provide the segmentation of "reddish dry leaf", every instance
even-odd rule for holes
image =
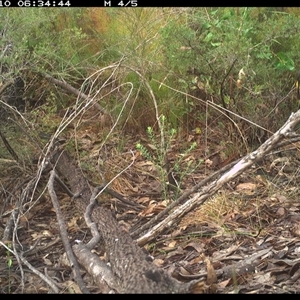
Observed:
[[[276,190],[271,198],[264,198],[268,193],[266,180],[262,177],[257,185],[248,182],[237,186],[237,193],[251,193],[255,190],[257,197],[249,198],[242,207],[238,206],[222,212],[223,219],[215,221],[212,217],[208,220],[193,218],[186,227],[191,224],[196,225],[198,232],[201,225],[201,233],[210,233],[210,238],[203,237],[203,245],[198,242],[198,238],[191,238],[191,242],[182,249],[178,245],[182,245],[180,239],[176,243],[173,239],[167,243],[165,249],[160,243],[158,250],[174,250],[168,254],[169,262],[165,262],[166,257],[153,260],[156,265],[172,269],[178,261],[184,266],[180,270],[185,274],[191,274],[179,279],[188,280],[205,277],[208,272],[207,279],[210,284],[210,291],[213,291],[214,273],[218,274],[218,293],[233,293],[237,291],[246,293],[273,292],[277,293],[282,290],[275,286],[275,281],[284,287],[287,293],[294,290],[299,291],[300,266],[299,268],[300,247],[299,238],[291,238],[291,234],[300,237],[300,219],[299,215],[300,207],[297,197],[293,198],[290,193],[288,197],[281,195],[287,191],[292,192],[298,186],[293,184]],[[148,192],[158,190],[152,177],[145,172],[151,170],[153,177],[158,175],[152,162],[143,161],[140,151],[135,151],[134,158],[130,155],[123,160],[118,159],[118,155],[113,155],[106,161],[106,165],[121,167],[129,161],[138,159],[128,173],[122,175],[122,181],[115,189],[126,195],[130,191],[137,193],[142,190]],[[31,226],[25,232],[21,232],[20,236],[26,242],[31,242],[30,233],[35,239],[42,238],[38,246],[46,244],[50,237],[44,229],[53,230],[53,234],[57,235],[58,230],[53,220],[56,220],[53,208],[49,208],[34,206],[39,218],[31,218],[26,214],[27,219],[21,219],[25,226]],[[143,212],[144,216],[149,216],[164,208],[168,203],[151,202],[149,197],[136,198],[138,202],[148,207]],[[95,137],[93,133],[88,133],[81,132],[83,144],[81,148],[90,148],[90,139],[94,148],[89,150],[89,158],[97,157],[99,149],[95,147]],[[185,178],[183,184],[190,188],[208,175],[198,168],[196,172]],[[220,228],[221,221],[225,222],[225,226],[231,230],[239,230],[246,234],[235,237],[231,234],[215,235],[216,229]],[[51,265],[52,258],[45,254],[52,253],[60,257],[56,246],[41,252],[41,257],[45,257],[45,263]],[[33,292],[48,291],[44,287],[39,285],[35,275],[29,282],[35,282],[25,292],[30,292],[30,288],[34,287]],[[189,157],[182,160],[183,163],[203,156],[204,150],[201,146]],[[61,208],[67,210],[71,209],[69,196],[60,195]],[[209,254],[213,253],[212,264],[210,260],[206,261],[207,272],[204,271],[203,257],[198,254],[205,251]],[[264,225],[263,230],[256,239],[246,233],[253,232],[259,223]],[[187,228],[174,227],[168,234],[168,238],[173,238]],[[63,292],[67,292],[68,284],[73,285],[68,276],[64,278],[58,278],[60,285],[66,287]],[[270,252],[252,259],[253,254],[270,246]],[[173,152],[174,148],[172,143],[172,151],[168,152],[169,158],[176,160],[179,154]],[[76,218],[69,220],[69,230],[76,229]],[[127,210],[116,215],[124,217],[129,214],[136,214],[135,211]],[[53,216],[52,220],[40,218],[41,210],[45,211],[43,217]],[[257,187],[266,187],[260,198]],[[207,166],[214,166],[214,160],[206,160]],[[10,284],[14,284],[18,275],[12,276]],[[256,183],[260,180],[255,175],[250,173],[244,175],[252,175]],[[123,148],[132,149],[135,141]],[[231,270],[237,270],[233,281]],[[199,283],[199,291],[203,291],[203,285]],[[5,275],[0,278],[2,284],[5,280]],[[88,283],[89,287],[93,285],[92,281]],[[71,288],[70,293],[77,292]],[[41,221],[46,224],[40,224],[37,220]],[[131,187],[134,181],[136,187]],[[240,281],[245,286],[239,286]],[[238,240],[241,244],[235,245]],[[36,255],[31,257],[36,260]],[[58,264],[63,264],[59,260]],[[127,177],[128,181],[124,181]]]
[[[131,159],[129,160],[136,161],[137,158],[141,156],[141,152],[139,151],[135,151],[134,156],[130,158]]]

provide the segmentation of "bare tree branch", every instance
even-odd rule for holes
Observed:
[[[56,175],[54,170],[50,171],[50,176],[48,184],[48,189],[57,217],[60,232],[65,249],[69,260],[73,270],[74,270],[76,280],[80,288],[83,293],[89,293],[89,291],[86,287],[84,283],[80,274],[80,269],[76,259],[73,253],[72,249],[68,240],[68,235],[67,231],[62,212],[61,211],[56,194],[54,190],[54,183],[55,177]]]
[[[72,93],[78,97],[79,98],[83,98],[81,99],[91,101],[90,97],[87,95],[76,89],[67,83],[54,78],[51,76],[47,74],[44,74],[44,77],[49,81],[55,84]],[[109,112],[103,107],[100,104],[96,103],[95,104],[95,105],[99,111],[103,112],[101,113],[109,114]]]

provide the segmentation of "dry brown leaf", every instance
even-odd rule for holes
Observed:
[[[48,256],[47,254],[44,258],[43,256],[43,259],[44,263],[48,266],[52,266],[53,264],[50,259],[49,260],[46,256]]]
[[[206,159],[205,161],[205,165],[209,168],[213,165],[213,161],[209,159]]]
[[[184,253],[183,249],[179,246],[178,246],[176,250],[169,252],[166,256],[167,259],[170,259],[171,257],[178,256],[182,256]],[[164,249],[168,247],[166,247],[161,249],[166,250],[168,249]]]
[[[228,286],[229,283],[230,285],[231,279],[231,278],[228,279],[218,283],[218,287],[221,289],[223,289]]]
[[[280,202],[285,202],[283,203],[287,202],[287,197],[283,195],[278,195],[277,198],[279,201]]]
[[[204,282],[201,281],[199,282],[195,285],[192,288],[192,293],[195,294],[203,294],[205,291],[206,293],[207,287]]]
[[[164,265],[164,260],[160,259],[154,259],[153,262],[156,266],[160,267]]]
[[[171,241],[168,245],[169,248],[174,248],[177,243],[174,239],[173,241]]]
[[[204,250],[204,245],[202,244],[200,244],[196,242],[192,242],[188,244],[183,248],[186,250],[188,250],[188,248],[192,248],[195,249],[198,253],[202,253]]]
[[[151,201],[147,208],[142,211],[137,215],[143,217],[147,216],[151,216],[155,214],[157,214],[163,210],[164,210],[166,206],[160,203],[154,202],[156,201]]]
[[[149,191],[159,193],[163,192],[162,191],[162,184],[158,181],[153,181],[155,182],[151,182],[149,185]]]
[[[142,197],[140,198],[139,198],[137,202],[140,204],[144,204],[149,202],[150,200],[150,198],[148,197]]]
[[[140,168],[146,166],[153,166],[153,163],[150,161],[139,161],[141,162],[136,162],[136,164],[135,165]]]
[[[202,255],[200,255],[198,256],[189,262],[190,265],[192,265],[200,262],[204,260],[203,259]]]
[[[222,260],[226,258],[236,251],[240,246],[242,244],[233,244],[232,246],[222,250],[214,252],[212,256],[214,261],[218,261]]]
[[[179,268],[180,275],[184,277],[184,276],[188,276],[193,274],[185,268],[181,266]]]
[[[152,150],[156,151],[157,149],[158,148],[154,145],[149,143],[146,145]]]
[[[279,207],[277,211],[276,212],[277,215],[281,217],[285,215],[286,211],[284,207]]]
[[[297,237],[300,237],[300,225],[298,221],[290,230],[293,235]]]
[[[249,182],[247,183],[241,183],[236,186],[235,190],[241,192],[248,194],[252,194],[255,190],[256,188],[257,190],[257,184],[256,184]]]
[[[207,285],[212,285],[212,284],[217,282],[217,278],[215,270],[209,258],[207,257],[205,257],[204,262],[205,260],[207,271],[207,279],[206,281]]]
[[[68,227],[69,230],[73,230],[75,231],[79,229],[77,222],[78,221],[78,217],[74,217],[67,223]]]
[[[68,281],[66,281],[61,284],[67,289],[70,294],[82,294],[82,293],[78,285],[74,282],[70,280]]]

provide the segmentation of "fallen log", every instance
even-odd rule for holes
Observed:
[[[92,211],[91,217],[93,222],[97,224],[97,228],[101,234],[113,276],[114,282],[112,289],[116,292],[121,293],[189,293],[202,291],[205,285],[197,279],[188,283],[183,283],[173,278],[165,271],[155,265],[150,258],[137,244],[131,237],[128,232],[121,228],[117,221],[110,210],[96,205]],[[56,166],[56,170],[68,183],[71,192],[74,196],[74,202],[78,209],[84,214],[90,202],[92,195],[87,181],[84,177],[80,169],[73,162],[64,150],[60,150],[52,156],[52,163]],[[103,273],[107,272],[100,263],[95,268],[96,260],[87,260],[79,256],[87,254],[87,249],[79,245],[74,245],[73,250],[80,262],[90,261],[85,269],[95,273],[91,274],[93,278],[97,278],[97,273],[101,269]],[[93,264],[93,269],[88,265]],[[111,275],[108,280],[111,282]]]

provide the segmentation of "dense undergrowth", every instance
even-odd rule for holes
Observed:
[[[278,129],[292,112],[298,109],[298,104],[295,82],[299,65],[299,22],[300,10],[295,8],[139,8],[122,10],[110,8],[30,9],[1,10],[0,70],[1,124],[0,162],[2,194],[9,200],[22,182],[17,181],[22,175],[33,176],[40,157],[44,154],[54,134],[63,140],[67,149],[77,160],[84,173],[98,183],[109,182],[127,166],[130,144],[135,153],[135,159],[141,159],[141,169],[147,165],[147,175],[159,182],[159,186],[151,187],[159,195],[160,209],[172,201],[188,186],[192,185],[190,177],[196,184],[199,168],[202,176],[220,168],[260,145]],[[111,183],[114,188],[124,193],[132,188],[129,173]],[[221,197],[217,197],[217,201],[210,202],[209,212],[211,221],[216,213],[221,220],[222,212],[213,203],[227,202]],[[88,106],[74,91],[64,87],[64,82],[91,99]],[[63,85],[58,85],[46,79],[48,75],[60,81]],[[238,199],[238,205],[229,206],[235,215],[237,206],[244,207]],[[20,90],[16,83],[16,78],[21,78],[24,84]],[[44,182],[38,188],[38,193],[43,194],[44,188]],[[259,217],[259,208],[255,213]]]

